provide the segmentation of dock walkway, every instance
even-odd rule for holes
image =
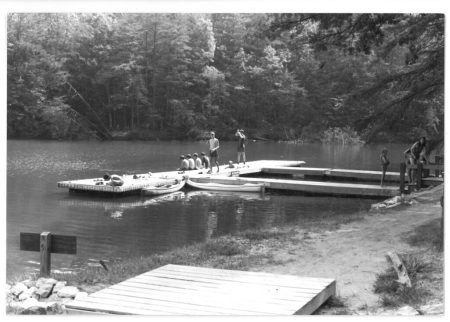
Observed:
[[[92,314],[96,313],[109,314],[160,315],[275,315],[311,314],[331,296],[336,294],[336,281],[328,278],[315,278],[242,271],[227,270],[175,265],[166,265],[92,294],[87,297],[66,304],[66,309],[72,314]]]

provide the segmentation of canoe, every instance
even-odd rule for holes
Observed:
[[[219,191],[223,191],[246,192],[258,192],[262,191],[263,184],[253,184],[249,183],[241,184],[232,184],[226,185],[228,184],[208,183],[203,183],[195,182],[188,178],[187,183],[188,185],[194,188],[206,190]]]
[[[141,191],[141,195],[146,196],[151,196],[165,194],[175,192],[183,188],[186,182],[184,179],[183,180],[171,185],[163,185],[163,186],[143,188]]]

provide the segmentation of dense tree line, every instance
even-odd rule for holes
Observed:
[[[444,15],[366,14],[54,14],[33,14],[16,13],[8,15],[7,38],[8,138],[110,138],[119,131],[126,131],[137,137],[148,137],[198,139],[204,137],[206,131],[215,130],[221,138],[231,137],[239,126],[248,129],[252,135],[275,139],[300,140],[307,141],[333,138],[333,133],[344,133],[349,136],[360,136],[367,141],[392,139],[409,140],[424,135],[437,140],[443,138],[444,88]]]

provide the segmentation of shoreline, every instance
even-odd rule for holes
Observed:
[[[405,239],[416,227],[441,218],[442,210],[439,201],[443,194],[444,184],[436,187],[411,194],[405,198],[418,201],[412,205],[403,204],[396,207],[369,210],[349,215],[338,222],[326,222],[301,229],[297,227],[288,227],[259,231],[247,231],[220,237],[198,244],[184,247],[162,254],[132,259],[117,263],[107,263],[108,271],[100,267],[88,268],[73,276],[53,272],[51,278],[68,281],[67,285],[76,286],[79,290],[89,294],[145,272],[170,263],[205,267],[243,270],[309,277],[334,278],[337,283],[337,297],[345,306],[345,314],[356,315],[379,315],[387,310],[380,303],[380,296],[373,292],[373,285],[377,276],[390,267],[384,256],[389,251],[393,250],[400,254],[420,254],[427,256],[430,250],[426,247],[411,246]],[[432,297],[432,303],[443,303],[443,272],[440,272],[441,280]],[[324,305],[314,313],[326,315],[339,314],[332,306]],[[432,255],[443,260],[443,252]],[[10,277],[6,280],[18,280],[18,277]]]

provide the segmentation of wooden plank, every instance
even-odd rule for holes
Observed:
[[[220,280],[238,282],[253,283],[259,285],[263,284],[268,285],[285,286],[291,288],[300,285],[307,287],[321,289],[331,282],[326,282],[310,280],[302,280],[294,277],[292,278],[280,278],[269,276],[258,276],[247,274],[243,274],[239,271],[235,274],[228,272],[221,272],[220,270],[212,271],[195,271],[181,270],[176,267],[171,267],[169,268],[163,267],[152,271],[152,273],[170,274],[170,275],[182,273],[182,276],[187,277],[193,277],[210,278],[216,280]]]
[[[77,240],[76,236],[51,235],[51,252],[61,254],[68,254],[77,255]],[[25,251],[31,251],[40,252],[40,233],[26,233],[20,232],[20,250]]]
[[[265,173],[278,174],[302,175],[317,176],[334,177],[353,178],[363,180],[373,180],[377,181],[380,180],[382,172],[378,171],[351,170],[345,169],[320,168],[294,167],[266,167],[261,170]],[[400,173],[394,172],[386,172],[386,181],[399,181],[400,177]]]
[[[105,312],[110,314],[133,315],[182,315],[180,314],[174,313],[157,310],[157,308],[152,310],[148,309],[142,309],[130,307],[113,305],[114,304],[96,303],[92,302],[83,300],[76,300],[69,303],[65,304],[66,309],[85,310],[97,312]]]
[[[222,283],[229,284],[237,284],[241,283],[246,284],[255,284],[259,282],[255,281],[248,281],[244,278],[237,278],[233,280],[232,278],[226,279],[225,278],[221,279],[213,279],[205,277],[204,278],[195,276],[189,276],[186,274],[180,275],[176,273],[156,273],[158,272],[152,273],[150,272],[145,274],[145,276],[159,277],[164,278],[166,277],[171,278],[178,280],[186,280],[200,282],[218,284]],[[270,285],[274,286],[277,285],[281,287],[285,287],[289,289],[293,289],[300,286],[296,285],[292,285],[288,282],[280,282],[280,284],[275,284],[274,282],[270,281],[261,280],[258,285]],[[301,288],[306,291],[310,290],[313,292],[322,288],[317,285],[306,285]]]
[[[319,307],[330,297],[332,297],[336,295],[336,282],[333,282],[326,288],[318,294],[310,301],[305,305],[300,308],[295,314],[298,315],[308,315],[313,313]]]
[[[40,234],[40,276],[42,277],[46,277],[50,276],[51,268],[51,233],[49,232],[44,232]]]
[[[248,271],[234,270],[211,268],[199,267],[171,264],[163,266],[151,271],[171,269],[176,270],[181,272],[185,271],[198,272],[203,272],[209,274],[218,274],[222,275],[224,274],[235,275],[237,274],[245,276],[254,277],[272,277],[278,280],[288,280],[295,279],[300,281],[304,281],[308,280],[321,282],[326,283],[330,283],[335,280],[329,278],[311,277],[306,277],[291,275],[284,275],[271,273]]]
[[[270,294],[275,299],[282,299],[288,297],[298,300],[302,300],[306,298],[310,298],[312,294],[316,294],[318,290],[302,289],[289,289],[277,286],[269,287],[259,286],[244,284],[232,284],[224,282],[220,283],[209,283],[205,282],[201,283],[194,281],[178,280],[166,278],[150,277],[142,277],[125,281],[114,286],[134,287],[138,288],[164,290],[171,289],[177,289],[176,292],[182,293],[186,291],[202,291],[223,294],[227,294],[235,292],[238,288],[242,294],[260,292],[260,294]]]
[[[277,314],[293,314],[302,303],[307,303],[308,299],[301,302],[286,302],[283,304],[272,303],[262,300],[258,302],[253,302],[236,298],[233,296],[227,295],[218,296],[216,293],[213,297],[210,293],[198,292],[191,292],[189,295],[173,293],[152,291],[147,293],[134,290],[128,290],[117,288],[111,288],[95,293],[97,297],[108,297],[112,298],[119,296],[129,297],[135,303],[144,303],[147,305],[153,305],[157,307],[163,307],[171,311],[177,309],[184,314],[196,314],[202,311],[211,314],[215,313],[226,314],[262,314],[266,315]]]
[[[281,304],[287,302],[302,302],[310,299],[318,292],[300,293],[278,292],[276,289],[272,290],[253,288],[251,289],[246,286],[241,285],[237,286],[215,285],[210,288],[199,283],[192,283],[188,286],[182,284],[178,285],[170,284],[162,285],[149,283],[148,281],[138,282],[135,280],[129,280],[122,284],[122,283],[112,286],[107,289],[116,290],[150,292],[154,294],[160,293],[165,294],[177,294],[185,296],[188,296],[193,293],[204,293],[209,295],[207,296],[217,295],[221,296],[224,295],[228,296],[233,295],[233,297],[247,301],[256,302],[263,300],[268,302]]]

